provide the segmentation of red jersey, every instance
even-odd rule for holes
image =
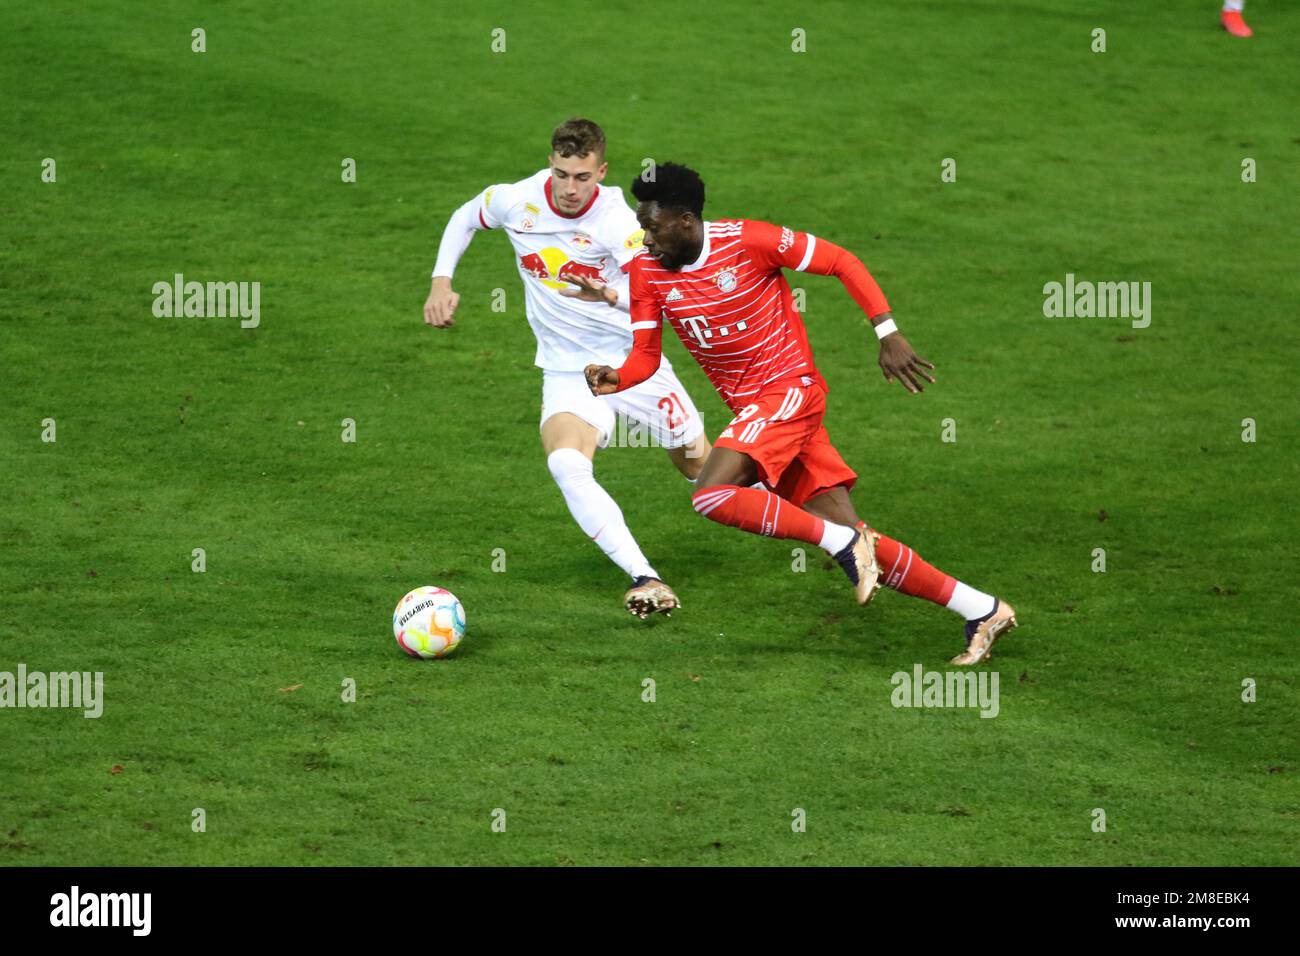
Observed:
[[[761,221],[723,220],[703,223],[704,241],[698,260],[675,271],[665,268],[643,251],[632,260],[630,271],[631,319],[635,345],[619,371],[621,392],[652,376],[660,362],[662,321],[666,317],[733,413],[776,384],[794,377],[809,376],[825,389],[825,383],[815,365],[805,329],[782,268],[838,276],[870,318],[890,310],[883,295],[863,264],[846,250],[811,235]]]

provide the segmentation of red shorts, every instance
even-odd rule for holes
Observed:
[[[714,443],[715,447],[730,448],[751,458],[757,464],[760,479],[779,496],[799,506],[816,495],[841,485],[851,490],[857,478],[831,443],[822,422],[825,411],[825,392],[819,385],[804,377],[776,383],[739,412]]]

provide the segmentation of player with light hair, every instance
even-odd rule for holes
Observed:
[[[543,371],[540,435],[548,467],[579,527],[634,581],[624,596],[625,608],[643,619],[656,612],[668,614],[681,603],[648,561],[628,527],[619,506],[594,477],[594,451],[607,446],[621,419],[663,448],[679,471],[693,482],[711,448],[699,413],[666,358],[658,370],[635,388],[610,396],[593,396],[582,373],[587,364],[622,365],[633,344],[627,269],[642,246],[642,231],[620,188],[601,185],[607,172],[605,134],[595,122],[574,117],[553,132],[548,167],[518,182],[490,186],[456,210],[445,227],[424,312],[425,323],[437,328],[452,327],[461,296],[452,289],[453,272],[477,230],[503,228],[511,242],[525,293],[525,314],[537,341],[535,362]],[[573,283],[578,276],[602,292],[597,301],[584,300]]]

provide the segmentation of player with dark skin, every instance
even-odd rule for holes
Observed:
[[[703,248],[705,231],[703,221],[689,211],[661,207],[657,202],[641,202],[637,209],[637,218],[645,231],[644,244],[646,252],[664,268],[675,271],[699,258]],[[933,364],[917,355],[901,333],[893,331],[881,340],[879,363],[886,382],[899,381],[910,393],[923,392],[922,379],[934,384]],[[698,477],[697,486],[703,488],[720,485],[749,486],[758,481],[758,470],[753,458],[733,449],[713,447]],[[850,528],[862,523],[844,486],[837,486],[804,502],[803,509]],[[619,383],[617,371],[610,367],[591,365],[586,368],[587,382],[595,395],[614,393]],[[600,287],[578,282],[585,290],[583,297],[600,295]],[[871,319],[873,327],[891,319],[891,313],[885,312]]]
[[[703,221],[704,185],[695,169],[667,162],[656,179],[633,182],[646,256],[632,259],[629,278],[634,347],[619,369],[589,363],[583,373],[594,395],[605,395],[644,380],[660,365],[662,327],[669,322],[736,416],[719,438],[701,472],[690,503],[698,515],[749,534],[806,542],[824,549],[849,576],[858,605],[867,605],[879,587],[928,601],[964,618],[965,649],[949,663],[966,667],[989,660],[994,642],[1018,625],[1014,606],[994,595],[978,590],[933,566],[908,546],[860,520],[849,493],[856,476],[833,447],[823,423],[825,389],[782,269],[837,277],[871,321],[880,343],[879,366],[888,383],[896,379],[908,392],[919,393],[934,380],[932,363],[916,354],[889,317],[887,301],[859,259],[831,242],[816,247],[814,236],[750,219]],[[704,341],[750,327],[757,328],[724,344]],[[800,358],[774,363],[772,356],[793,353]],[[805,414],[799,415],[807,394],[813,399]]]

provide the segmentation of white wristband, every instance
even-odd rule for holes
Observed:
[[[897,326],[894,320],[891,318],[873,327],[878,339],[882,340],[888,335],[894,332],[898,331]]]

